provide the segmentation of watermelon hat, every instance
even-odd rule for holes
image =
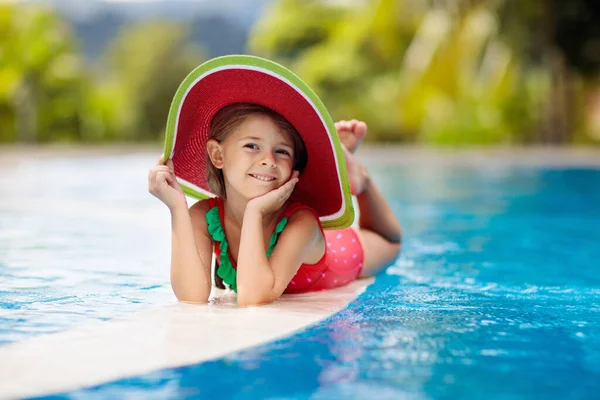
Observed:
[[[325,229],[340,229],[350,226],[355,218],[343,150],[333,122],[325,107],[314,92],[296,75],[281,65],[266,59],[243,55],[231,55],[212,59],[194,69],[184,80],[175,94],[170,110],[167,123],[164,152],[164,160],[172,159],[176,177],[186,195],[198,199],[216,196],[210,192],[206,177],[206,166],[209,161],[206,148],[211,122],[216,113],[224,107],[236,103],[253,103],[272,109],[289,121],[299,133],[306,146],[308,161],[291,198],[313,208],[317,213]]]

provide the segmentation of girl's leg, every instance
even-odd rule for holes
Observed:
[[[352,192],[357,198],[359,213],[359,227],[357,231],[363,246],[365,258],[361,277],[374,275],[391,263],[398,257],[401,245],[401,228],[399,223],[387,202],[372,180],[366,168],[352,153],[357,150],[358,146],[366,134],[366,125],[358,121],[341,121],[336,124],[340,139],[345,148],[345,156]],[[347,142],[350,147],[346,147]]]

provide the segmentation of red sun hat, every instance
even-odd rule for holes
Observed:
[[[216,113],[224,107],[236,103],[253,103],[272,109],[280,114],[294,126],[304,141],[308,156],[307,164],[292,195],[293,200],[301,202],[317,211],[324,229],[341,229],[351,225],[354,219],[354,213],[344,157],[340,141],[332,120],[325,107],[313,91],[296,75],[281,65],[266,59],[243,55],[232,55],[212,59],[193,70],[184,80],[175,94],[170,110],[167,123],[164,152],[164,160],[172,159],[177,179],[187,196],[200,199],[216,196],[210,191],[206,177],[206,166],[209,161],[206,148],[211,122]]]

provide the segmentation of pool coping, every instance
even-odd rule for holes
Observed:
[[[215,290],[210,303],[205,306],[181,303],[146,310],[130,317],[89,324],[59,333],[39,336],[0,347],[0,383],[0,398],[20,398],[54,394],[92,386],[128,377],[144,374],[163,369],[196,364],[285,337],[319,322],[343,309],[374,282],[374,278],[356,280],[346,286],[332,290],[295,295],[285,295],[274,303],[258,307],[238,308],[235,304],[235,295],[229,291]]]

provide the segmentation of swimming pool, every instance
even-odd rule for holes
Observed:
[[[600,266],[600,168],[583,168],[494,165],[381,165],[373,161],[373,172],[404,226],[405,240],[400,259],[345,310],[290,337],[196,365],[166,369],[59,395],[68,398],[109,398],[116,397],[167,398],[219,397],[240,399],[261,398],[293,399],[348,398],[594,398],[600,389]],[[33,160],[0,173],[0,184],[9,191],[0,200],[0,343],[16,342],[41,333],[60,331],[93,320],[117,317],[173,301],[168,284],[168,215],[158,202],[145,193],[145,176],[155,157],[142,154],[84,158]]]

